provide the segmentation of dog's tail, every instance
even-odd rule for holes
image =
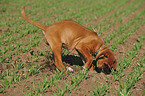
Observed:
[[[24,12],[25,8],[24,6],[21,12],[22,15],[25,20],[32,24],[36,26],[44,31],[46,30],[46,26],[40,24],[31,20],[26,17]]]

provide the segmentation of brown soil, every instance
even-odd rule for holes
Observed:
[[[14,61],[23,60],[27,65],[31,65],[35,62],[40,63],[40,65],[45,65],[45,67],[32,76],[30,76],[26,79],[24,79],[20,81],[15,84],[11,84],[10,88],[2,93],[0,93],[0,96],[11,96],[15,95],[20,96],[24,96],[23,92],[26,88],[28,91],[31,87],[30,86],[41,84],[39,83],[42,82],[43,76],[47,76],[48,81],[52,76],[56,75],[54,73],[55,68],[56,68],[52,60],[49,60],[48,57],[52,57],[52,52],[50,51],[50,53],[47,51],[51,49],[50,48],[50,46],[47,46],[42,39],[42,40],[37,47],[33,47],[29,52],[25,53],[20,53],[19,55],[15,55],[15,52],[11,52],[13,53],[12,59],[8,59],[4,60],[0,66],[0,72],[7,69],[7,68],[11,68],[11,73],[13,69],[11,65]],[[80,82],[79,86],[70,93],[65,93],[64,96],[88,96],[90,92],[94,91],[96,87],[96,85],[101,85],[102,83],[109,84],[109,92],[104,96],[112,96],[116,93],[115,92],[119,87],[119,83],[118,81],[114,82],[113,80],[110,80],[110,84],[106,78],[106,77],[112,79],[112,75],[110,74],[107,75],[102,72],[90,71],[89,70],[88,75],[85,79]],[[138,30],[130,35],[125,41],[124,44],[122,44],[118,45],[116,49],[114,51],[115,56],[118,62],[122,59],[126,57],[127,55],[126,53],[132,48],[137,41],[138,43],[138,37],[142,35],[145,35],[145,25],[141,25]],[[71,66],[74,70],[74,72],[70,75],[77,74],[78,74],[80,70],[82,70],[83,61],[75,54],[71,53],[68,55],[63,56],[63,62],[65,66]],[[138,55],[136,55],[132,61],[130,66],[123,70],[124,77],[121,78],[121,80],[125,80],[125,76],[126,76],[134,70],[133,67],[134,64],[137,64],[137,62],[141,57],[145,56],[145,42],[144,40],[143,45],[139,51],[138,50]],[[145,88],[145,72],[144,72],[139,80],[132,89],[132,93],[131,96],[143,96]],[[110,12],[101,17],[97,18],[95,18],[88,24],[86,25],[92,25],[97,23],[95,22],[102,22],[101,20],[109,15],[110,15],[115,12],[120,10],[130,4],[133,0],[130,0],[130,1],[118,9],[113,10]],[[120,24],[121,23],[117,23],[113,26],[99,35],[103,39],[109,34],[116,31]],[[40,50],[44,50],[50,54],[46,56],[39,56],[39,60],[35,61],[36,60],[30,60],[33,56],[34,55]],[[128,20],[133,19],[135,14],[143,8],[145,8],[145,7],[141,6],[141,7],[127,16],[122,18],[123,20],[122,24],[126,23]],[[45,93],[44,93],[39,96],[47,96],[52,95],[52,92],[56,92],[57,88],[56,86],[52,86],[52,87],[47,89]],[[57,84],[60,88],[64,88],[64,85],[65,81],[70,82],[70,76],[64,76]],[[31,37],[32,36],[30,33],[29,35],[18,40],[23,41],[24,41]],[[40,20],[43,21],[50,19],[54,19],[53,16],[49,18],[46,18]],[[3,30],[0,26],[0,35],[1,35],[4,29]],[[113,40],[108,43],[108,45],[110,45],[115,41]],[[44,38],[42,34],[40,34],[40,38]],[[41,12],[37,14],[45,14]],[[114,21],[113,17],[110,21]],[[68,11],[65,15],[69,14],[69,12]]]

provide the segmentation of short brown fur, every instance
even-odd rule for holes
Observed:
[[[93,59],[92,54],[96,54],[95,53],[99,48],[105,44],[98,36],[94,31],[88,29],[74,21],[70,20],[65,20],[51,24],[52,25],[46,26],[42,25],[31,20],[26,17],[24,13],[25,7],[22,10],[22,15],[26,21],[42,29],[47,43],[49,44],[54,54],[55,64],[57,68],[61,71],[66,71],[66,69],[63,64],[62,62],[61,53],[61,48],[62,46],[70,50],[76,50],[84,56],[86,62],[84,67],[87,69],[89,69],[93,70],[93,68],[90,68],[93,61]],[[116,69],[117,62],[115,60],[113,52],[106,46],[102,48],[101,48],[96,56],[96,60],[98,60],[97,64],[97,68],[98,67],[106,68],[104,66],[104,64],[107,64],[109,67],[110,68]],[[103,59],[99,57],[103,55]]]

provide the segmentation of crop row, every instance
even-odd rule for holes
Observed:
[[[129,55],[125,58],[127,59],[122,60],[117,68],[118,71],[112,73],[112,77],[114,81],[119,80],[120,84],[120,88],[118,90],[117,89],[115,94],[120,95],[129,95],[131,91],[131,89],[134,85],[139,79],[140,78],[142,73],[143,73],[143,68],[141,71],[140,68],[142,68],[145,60],[143,59],[145,58],[141,58],[140,65],[141,66],[134,64],[134,71],[129,75],[131,76],[127,77],[127,81],[122,83],[121,78],[121,77],[125,75],[121,73],[123,70],[125,68],[130,65],[132,64],[130,63],[137,53],[143,44],[143,42],[145,39],[143,36],[141,36],[138,38],[140,42],[135,44],[134,48],[132,48],[132,50],[127,53]],[[57,91],[53,92],[52,90],[52,95],[59,96],[57,95],[62,96],[67,93],[67,94],[71,93],[74,89],[76,89],[79,84],[84,79],[87,77],[87,72],[85,71],[80,71],[82,72],[78,75],[71,76],[70,74],[71,79],[71,83],[69,83],[66,81],[63,88],[58,87],[61,85],[56,85],[56,83],[52,83],[55,81],[49,80],[44,82],[44,79],[37,87],[37,89],[35,85],[31,86],[31,90],[27,91],[29,90],[23,89],[27,92],[26,93],[24,92],[25,95],[39,95],[46,92],[46,91],[48,87],[49,89],[51,85],[52,84],[57,87]],[[108,83],[111,81],[107,81],[109,82],[106,84],[104,83],[102,83],[101,87],[100,85],[96,85],[96,89],[90,93],[88,93],[92,96],[101,95],[105,95],[107,91],[108,89],[109,91],[109,85]],[[106,78],[108,80],[110,80],[112,79]],[[47,78],[48,77],[45,77],[45,81]],[[59,82],[57,79],[56,82]],[[50,83],[45,83],[45,82],[49,82]],[[133,53],[135,54],[130,54]],[[47,84],[47,88],[46,87]]]
[[[135,26],[134,29],[129,30],[127,35],[126,33],[125,35],[124,33],[123,38],[119,39],[116,39],[115,44],[114,42],[112,48],[114,49],[117,44],[120,43],[120,44],[123,43],[123,39],[127,38],[130,34],[131,36],[131,33],[135,32],[139,27],[141,25],[145,23],[144,20],[141,20],[141,22],[139,22],[138,21],[139,18],[141,18],[145,12],[145,10],[143,10],[139,12],[135,15],[135,19],[129,21],[122,26],[119,27],[117,32],[116,33],[112,33],[104,39],[105,43],[106,43],[111,40],[115,37],[120,35],[126,31],[124,30],[126,30],[131,26],[129,25],[133,25]],[[27,45],[23,42],[19,41],[15,44],[15,46],[12,44],[11,44],[8,46],[4,46],[2,44],[1,50],[1,55],[2,53],[6,55],[3,56],[2,59],[2,60],[8,58],[12,57],[11,56],[10,54],[12,53],[9,53],[5,54],[8,51],[11,51],[9,50],[14,51],[16,48],[17,52],[18,53],[23,52],[23,53],[27,52],[32,48],[30,47],[34,47],[38,45],[40,41],[39,38],[38,33],[37,35],[33,35],[34,39],[29,39],[27,42],[27,44],[31,44],[26,47],[21,47],[20,49],[20,46]],[[9,42],[11,42],[17,40],[17,39],[13,37],[14,38],[9,39],[9,38],[4,42],[5,41],[1,41],[5,43],[1,43],[3,44],[6,44],[6,41]],[[25,35],[20,35],[17,37],[21,37],[20,38],[24,36]],[[29,34],[30,31],[25,32],[28,34]],[[137,23],[138,22],[138,24],[136,26],[136,21]],[[36,43],[34,42],[37,41]],[[35,43],[32,43],[33,42]]]
[[[29,51],[32,47],[38,46],[38,45],[40,41],[39,39],[38,41],[39,35],[38,34],[34,34],[31,39],[30,37],[27,42],[23,43],[25,42],[19,41],[15,44],[10,45],[12,44],[7,45],[9,46],[3,46],[2,44],[1,49],[1,54],[2,54],[1,58],[1,62],[7,58],[11,59],[12,53],[12,51],[15,51],[16,52],[15,55],[19,55],[20,53],[24,53]],[[26,46],[28,47],[25,47]]]
[[[77,76],[76,73],[73,77],[73,75],[70,75],[71,81],[69,82],[65,82],[64,87],[63,85],[64,89],[60,88],[59,88],[58,84],[55,84],[59,82],[59,79],[60,81],[62,77],[65,76],[63,72],[59,73],[61,72],[57,70],[54,77],[51,77],[51,79],[47,80],[47,76],[46,75],[43,79],[43,82],[39,83],[41,84],[37,86],[37,89],[35,85],[31,86],[31,89],[29,91],[25,89],[24,90],[24,95],[26,96],[30,96],[35,95],[35,96],[39,95],[43,93],[45,93],[46,90],[49,90],[47,89],[53,87],[51,86],[55,87],[53,86],[57,87],[58,91],[57,89],[57,92],[52,92],[53,96],[62,96],[66,93],[70,93],[71,91],[75,89],[82,80],[87,77],[88,70],[87,72],[87,70],[81,71],[80,72]]]
[[[12,32],[6,32],[6,34],[4,33],[4,36],[3,35],[0,37],[1,39],[2,37],[6,37],[6,36],[12,35],[12,33],[15,33],[21,30],[20,29],[14,28]],[[20,37],[24,35],[25,36],[27,35],[27,32],[25,33],[22,32],[22,34],[21,33],[19,34],[20,35]],[[21,29],[26,29],[26,28],[29,29],[31,26],[27,27],[24,26],[23,28],[21,28]],[[104,26],[103,29],[108,29],[108,28],[105,28],[109,26]],[[110,25],[114,25],[116,21],[110,24]],[[68,16],[74,16],[72,14],[68,14]],[[11,39],[10,40],[7,39],[2,41],[10,41]],[[111,6],[110,8],[113,8],[116,7],[115,5],[114,7]],[[79,14],[79,17],[81,17],[81,15]],[[102,25],[103,26],[102,24],[98,24],[98,25]],[[135,6],[132,10],[133,10],[134,8],[136,8]],[[20,23],[24,21],[22,20]],[[32,31],[36,31],[36,30],[32,30]],[[121,14],[118,14],[117,16]],[[10,37],[10,38],[13,38],[13,37]],[[59,18],[61,18],[60,16]],[[16,40],[20,38],[18,38]],[[6,43],[6,42],[3,42]],[[94,8],[96,8],[94,7]],[[80,13],[81,11],[79,13]],[[118,7],[119,7],[119,6]],[[111,10],[111,9],[110,9]],[[102,12],[102,11],[101,11]],[[108,12],[108,11],[107,11]],[[74,14],[75,15],[75,14]],[[94,16],[94,15],[93,15]],[[63,16],[64,17],[64,16]],[[41,17],[40,17],[41,18]],[[91,18],[90,18],[91,19]],[[79,22],[80,22],[80,21]],[[12,25],[13,25],[13,24]],[[103,31],[103,30],[102,30]],[[8,34],[7,33],[8,33]],[[26,35],[25,35],[26,34]],[[19,36],[18,36],[19,37]]]
[[[17,18],[21,17],[21,14],[17,11],[20,11],[22,7],[22,5],[23,7],[25,2],[27,6],[33,6],[31,7],[35,9],[32,10],[38,10],[37,6],[38,4],[38,3],[34,1],[30,2],[31,1],[27,2],[22,0],[17,2],[16,4],[16,1],[17,0],[14,0],[10,3],[12,3],[11,6],[4,6],[3,5],[2,10],[5,9],[4,13],[6,14],[1,14],[0,18],[3,18],[2,22],[3,20],[3,24],[4,22],[13,21],[14,22],[20,20]],[[50,2],[47,3],[38,1],[40,5],[41,3],[43,5],[44,3],[44,5],[49,3],[49,5],[47,6],[53,7],[55,6],[51,6],[55,3],[56,5],[56,2],[54,2],[48,3]],[[60,4],[63,3],[63,0],[62,1],[61,3],[60,0],[57,1],[59,5],[60,2]],[[16,10],[12,9],[15,7],[19,9],[20,10],[18,10],[14,9]],[[41,8],[43,10],[47,8]],[[31,9],[28,9],[29,12]],[[13,4],[14,2],[15,4]],[[39,9],[40,11],[40,8]],[[10,18],[7,18],[8,17]]]
[[[118,71],[113,73],[113,77],[112,77],[114,81],[119,80],[120,80],[123,75],[121,72],[124,71],[122,70],[131,64],[132,63],[130,63],[135,56],[136,54],[137,56],[137,51],[140,49],[143,44],[144,43],[142,43],[145,39],[143,36],[139,37],[139,41],[141,42],[135,44],[135,47],[129,52],[128,53],[128,57],[131,57],[127,59],[125,59],[122,61],[124,62],[120,61],[121,62],[117,68]],[[97,86],[96,85],[97,89],[96,88],[97,92],[95,91],[93,91],[93,95],[99,94],[103,94],[101,95],[106,94],[104,93],[108,91],[105,91],[105,92],[101,90],[108,90],[109,86],[110,85],[106,85],[103,83],[102,87]],[[65,84],[65,88],[64,89],[60,88],[59,87],[55,95],[61,94],[62,96],[66,91],[67,93],[72,91],[69,90],[70,87],[72,90],[74,89],[72,85]],[[130,77],[132,81],[133,80],[136,80],[133,82],[136,82],[141,75],[143,71],[140,71],[140,75],[136,78],[132,79],[134,77]],[[134,27],[131,32],[137,32],[135,31],[139,28],[138,27]],[[127,37],[122,39],[122,37],[118,37],[117,40],[119,39],[124,40],[131,35],[127,35]],[[141,21],[137,23],[140,24],[145,24],[141,22],[143,21]],[[136,69],[135,72],[132,73],[135,73],[139,71],[140,70]],[[118,93],[115,94],[119,94],[118,91],[118,89],[116,92]],[[127,31],[126,33],[123,34],[127,34],[129,33]],[[135,51],[135,54],[130,54],[133,53],[134,53]],[[119,90],[123,90],[124,89],[119,89]],[[120,94],[125,94],[126,93],[122,93]],[[122,82],[120,85],[121,87]],[[131,83],[129,82],[128,82],[129,84]],[[133,86],[132,84],[131,88]],[[142,61],[141,63],[143,64]],[[125,64],[127,65],[122,65]],[[138,26],[140,26],[139,24]],[[130,32],[130,30],[128,31]],[[130,34],[132,33],[130,33],[128,34]],[[128,92],[130,92],[129,90]],[[128,94],[127,92],[126,94]],[[119,45],[119,42],[118,43]],[[54,93],[53,94],[54,96]]]
[[[30,31],[24,32],[24,33],[22,32],[22,34],[18,34],[18,36],[17,36],[18,38],[15,38],[15,37],[10,37],[10,39],[9,38],[2,40],[2,43],[1,44],[5,44],[5,43],[8,43],[12,41],[15,41],[18,40],[19,38],[22,38],[23,36],[27,36],[30,33]],[[12,35],[12,33],[15,33],[18,32],[19,30],[17,30],[16,27],[15,30],[13,30],[12,32],[9,32],[9,33],[2,36],[2,37],[5,37],[7,35],[9,36],[9,35]],[[35,29],[37,29],[35,28],[34,30],[31,31],[34,32],[36,31],[37,32]],[[26,29],[26,28],[25,28]],[[9,35],[8,35],[9,34]]]
[[[96,22],[97,25],[96,26],[92,26],[97,29],[99,29],[97,31],[99,34],[105,31],[116,24],[116,22],[118,22],[122,23],[123,20],[122,17],[126,16],[132,12],[133,12],[137,9],[140,8],[140,7],[143,2],[138,2],[140,3],[134,2],[136,1],[133,2],[126,7],[122,8],[121,10],[117,11],[112,14],[108,16],[102,20],[104,22]],[[109,21],[111,18],[113,18],[113,21]],[[106,21],[107,23],[108,21],[111,23],[107,24],[106,25]],[[129,12],[124,10],[131,10]],[[129,17],[128,21],[130,19]],[[135,4],[137,3],[137,5]],[[128,25],[127,23],[126,25]],[[134,6],[136,7],[133,7]]]
[[[79,15],[77,16],[81,17],[81,14],[80,13],[84,14],[87,13],[82,11],[86,9],[88,10],[91,9],[95,9],[96,7],[96,5],[95,5],[91,7],[86,6],[86,8],[84,7],[81,8],[77,11],[79,12],[77,15],[75,11],[68,12],[70,13],[66,15],[68,17],[66,18],[63,16],[65,15],[59,16],[58,15],[56,19],[59,18],[57,19],[63,18],[64,19],[69,19],[71,15],[72,16]],[[35,21],[39,21],[40,19],[41,18],[45,18],[52,15],[53,14],[48,12],[47,14],[44,10],[43,12],[45,12],[45,14],[44,15],[40,15],[40,16],[36,18],[37,17],[30,18]],[[12,22],[15,22],[13,23],[9,22],[8,25],[6,24],[3,25],[8,26],[10,26],[8,27],[20,24],[23,24],[24,22],[24,20],[19,21],[21,20],[17,21],[16,20]],[[105,3],[105,5],[104,4],[102,1],[101,4],[100,2],[98,8],[102,8],[100,7],[106,6],[106,5],[108,2]],[[66,10],[62,9],[64,10],[61,9],[60,10],[56,10],[56,13],[60,12],[65,13]],[[51,21],[46,22],[47,24],[48,25],[52,23],[52,22],[56,22],[56,20],[49,20]],[[78,8],[76,7],[80,6],[80,4],[76,4],[75,6],[72,6],[72,8],[69,9]],[[88,3],[87,2],[82,4],[84,5],[82,6],[84,6],[85,3],[87,6]],[[37,11],[36,13],[39,13],[41,11]],[[55,12],[52,8],[53,12],[54,14]],[[25,12],[28,13],[27,11],[29,11],[29,9]],[[46,9],[48,8],[45,8],[42,10]],[[39,20],[35,20],[38,19],[39,19]],[[4,23],[6,22],[1,22]],[[35,14],[35,10],[34,12]],[[2,24],[1,26],[3,26]]]
[[[48,7],[41,8],[40,7],[38,11],[37,4],[37,3],[32,5],[31,7],[33,8],[33,13],[36,14],[40,12],[46,13],[42,15],[39,15],[36,19],[35,17],[29,18],[35,21],[39,21],[42,17],[43,15],[43,18],[50,18],[54,13],[59,14],[61,14],[71,10],[71,9],[78,8],[76,7],[81,6],[81,4],[82,0],[80,3],[76,4],[74,4],[78,1],[71,3],[69,3],[73,1],[70,0],[66,2],[70,4],[67,4],[67,6],[62,7],[62,8],[60,7],[64,5],[63,4],[64,2],[60,0],[61,1],[57,1],[57,3],[55,2],[51,2],[53,3],[51,4],[52,3],[48,4]],[[21,17],[21,16],[22,15],[17,13],[18,16],[14,18],[16,19],[11,21],[13,22],[2,22],[5,23],[1,25],[2,27],[2,25],[6,26],[7,24],[11,26],[16,25],[19,23],[20,24],[22,24],[23,19],[22,21],[19,20],[17,21],[18,18]],[[26,14],[30,13],[31,9],[27,8]],[[83,5],[88,4],[93,2],[86,1],[86,2],[82,4],[85,4]],[[43,6],[45,5],[48,3],[45,4],[45,2],[41,2],[40,5],[42,4]],[[61,6],[58,6],[58,4],[61,5]],[[70,8],[68,8],[68,5],[69,5]],[[19,8],[21,9],[21,5]],[[31,4],[26,5],[28,6]],[[49,10],[49,12],[46,11]],[[11,13],[6,13],[9,14]],[[32,1],[31,3],[33,3]],[[53,4],[55,3],[55,5]],[[72,7],[71,5],[72,3]],[[12,17],[11,15],[10,17]]]
[[[17,28],[15,27],[10,30],[5,31],[0,37],[1,41],[0,46],[1,44],[0,51],[0,62],[2,62],[7,58],[11,59],[13,54],[14,55],[18,55],[21,53],[25,53],[29,52],[32,47],[35,47],[39,45],[40,39],[38,32],[41,30],[33,26],[29,24],[25,25]],[[113,9],[118,8],[130,0],[119,1],[111,0],[112,1],[100,2],[96,1],[91,7],[89,6],[83,7],[83,6],[83,4],[79,3],[76,4],[72,3],[71,7],[66,10],[64,9],[68,7],[68,6],[59,9],[59,4],[55,4],[58,6],[53,8],[55,2],[49,5],[53,7],[50,11],[51,12],[45,15],[39,16],[39,18],[35,19],[37,17],[32,17],[30,18],[36,21],[39,20],[44,17],[51,16],[52,12],[56,12],[58,15],[58,19],[55,18],[55,20],[51,20],[49,21],[44,24],[48,24],[61,20],[61,19],[74,18],[79,22],[83,21],[84,22],[89,22],[96,16],[98,17],[103,15],[109,12]],[[32,62],[35,57],[37,61],[38,60],[40,55],[45,57],[48,53],[43,50],[44,51],[38,52],[39,53],[33,55],[30,61],[30,62],[35,63],[29,66],[26,66],[27,64],[20,60],[20,61],[12,63],[12,69],[9,68],[3,71],[0,80],[0,92],[5,92],[11,85],[12,84],[27,78],[35,74],[43,68],[45,66],[41,66],[38,62]],[[64,89],[60,88],[55,84],[65,75],[56,71],[55,76],[50,79],[52,80],[47,80],[47,77],[44,77],[42,82],[37,86],[38,85],[31,86],[31,90],[24,89],[24,94],[27,95],[27,94],[32,95],[39,95],[42,93],[46,92],[47,88],[52,88],[50,87],[54,86],[58,88],[57,92],[52,92],[53,95],[64,95],[65,93],[69,93],[73,90],[76,89],[83,79],[85,79],[87,75],[87,72],[82,72],[78,75],[70,76],[71,78],[71,84],[67,83],[65,83]],[[112,32],[109,36],[106,36],[105,42],[108,43],[114,38],[116,39],[113,43],[112,41],[112,45],[111,49],[114,50],[118,44],[123,44],[125,39],[138,30],[139,26],[145,24],[144,19],[142,20],[143,15],[144,17],[145,10],[143,9],[136,14],[135,17],[119,27],[116,33]],[[101,28],[102,28],[99,33],[103,32],[112,26],[114,26],[116,22],[122,22],[122,16],[126,16],[140,7],[144,1],[137,2],[137,0],[134,0],[130,5],[110,15],[102,20],[104,22],[100,22],[92,27],[97,27],[101,26]],[[138,81],[143,71],[144,70],[140,70],[144,63],[144,59],[140,61],[141,66],[135,66],[135,70],[131,73],[130,72],[130,77],[128,77],[127,81],[120,82],[120,86],[118,90],[115,92],[119,95],[120,94],[126,95],[130,94],[131,90],[131,87]],[[138,44],[137,42],[130,52],[128,52],[128,58],[123,59],[119,64],[119,68],[118,66],[117,69],[118,71],[113,73],[113,80],[116,81],[121,80],[122,76],[124,76],[125,75],[120,73],[127,67],[131,65],[131,61],[135,56],[142,45],[142,42],[145,40],[143,36],[141,36]],[[100,94],[104,94],[109,90],[109,86],[103,83],[100,87],[97,84],[96,88],[92,95]],[[10,22],[4,24],[0,24],[3,27],[11,27],[14,25],[24,24],[24,20],[23,20],[19,22],[19,20],[17,21],[17,16],[14,20],[14,22],[10,17]],[[31,39],[29,39],[25,41],[19,39],[25,37],[29,34],[34,34]],[[36,13],[37,13],[43,8],[35,8],[39,5],[35,4],[37,5],[33,5],[30,7],[34,7]],[[109,24],[105,24],[112,18],[115,18],[114,21]],[[31,9],[28,8],[28,11],[26,11],[26,14],[30,13]],[[64,1],[59,0],[60,4],[63,4]],[[86,4],[87,6],[88,2],[91,6],[92,2],[88,1]],[[42,10],[44,14],[47,9],[46,8]],[[64,16],[64,12],[69,12],[65,15],[69,15],[68,16]],[[81,5],[82,7],[82,8],[78,9],[76,8]],[[83,20],[85,16],[86,17],[87,17],[87,21]],[[15,6],[11,6],[8,10],[10,11],[10,9]],[[85,15],[86,11],[89,15],[87,16]],[[130,27],[131,25],[134,29],[129,29]],[[17,2],[16,6],[20,7],[18,3]],[[66,2],[69,3],[73,1],[71,1],[70,0]],[[10,51],[15,51],[15,54],[14,54]],[[76,14],[75,10],[80,14]],[[24,1],[20,3],[23,5]],[[28,4],[31,5],[32,1]],[[124,10],[129,10],[130,8],[130,11],[126,11]],[[9,16],[8,12],[6,16]],[[16,14],[19,16],[20,18],[20,14]],[[98,5],[96,9],[96,4]],[[98,10],[101,8],[100,12]],[[73,9],[75,11],[70,11]],[[13,36],[15,34],[18,36]],[[131,74],[135,74],[135,76],[133,75]],[[17,22],[15,22],[16,19]],[[44,4],[43,2],[42,5]],[[104,6],[109,6],[107,7]],[[105,7],[103,8],[100,7]],[[3,11],[5,10],[4,8]]]
[[[123,69],[124,69],[131,65],[133,63],[131,63],[133,59],[138,53],[138,52],[143,44],[143,43],[145,39],[145,37],[143,36],[141,36],[137,39],[139,39],[139,43],[135,43],[134,47],[130,48],[133,50],[127,52],[126,55],[127,53],[127,58],[126,56],[123,60],[119,61],[120,63],[118,64],[117,71],[113,71],[112,69],[113,74],[112,72],[112,76],[113,77],[109,78],[106,77],[106,80],[112,80],[111,78],[113,78],[114,82],[117,81],[118,81],[121,83],[119,84],[120,88],[116,88],[116,93],[114,93],[118,96],[121,95],[126,96],[131,94],[131,89],[138,80],[140,79],[141,75],[145,69],[142,69],[143,65],[145,61],[145,59],[143,58],[140,59],[140,61],[138,61],[140,65],[139,67],[137,64],[134,64],[134,70],[131,74],[130,72],[129,78],[127,75],[126,79],[127,77],[127,81],[122,81],[121,78],[125,75],[122,73]],[[102,83],[101,87],[100,85],[96,85],[96,87],[95,92],[94,90],[91,94],[91,96],[101,95],[105,95],[108,91],[106,90],[109,90],[109,86],[108,82],[107,84]],[[109,82],[111,81],[106,81]]]
[[[5,46],[4,47],[2,46],[1,52],[5,54],[6,52],[10,50],[13,51],[14,49],[18,49],[19,51],[17,51],[17,53],[20,53],[20,51],[27,52],[29,51],[32,46],[28,46],[27,48],[25,47],[25,48],[22,47],[19,49],[20,46],[23,46],[24,44],[22,44],[22,42],[19,42],[15,46],[14,45],[9,45],[9,47],[5,47]],[[125,25],[125,28],[124,28],[124,26],[120,28],[119,28],[119,30],[121,29],[121,31],[118,31],[120,33],[129,27],[130,24],[132,24],[132,23],[128,23]],[[3,59],[5,59],[5,58],[11,58],[12,55],[11,53],[9,53],[3,56],[4,58],[3,58],[1,61],[3,61]],[[111,36],[109,36],[109,38],[113,38],[115,35],[111,35]],[[136,21],[136,19],[132,21],[131,22],[135,23],[135,22],[133,22],[133,21]],[[36,42],[36,45],[38,45],[39,41],[38,41],[38,43]],[[144,10],[139,13],[141,13],[144,12]],[[29,31],[25,33],[29,34]],[[38,39],[39,37],[35,39],[34,41],[36,41],[36,39]],[[21,38],[23,35],[20,35]],[[13,41],[11,38],[10,41]],[[8,38],[6,41],[9,40]],[[140,15],[137,15],[137,16],[140,16]],[[29,41],[31,41],[32,42],[31,39]],[[126,26],[128,26],[127,28]],[[132,30],[131,32],[133,32]],[[107,41],[106,39],[105,41]],[[117,39],[116,41],[118,41]],[[35,47],[34,45],[33,47]],[[24,51],[23,49],[25,49]],[[113,36],[113,37],[110,37]],[[5,42],[5,43],[7,43]],[[139,18],[139,17],[138,17]],[[136,28],[137,29],[137,28]],[[123,30],[122,30],[123,29]],[[35,36],[35,35],[34,35]],[[37,36],[37,35],[36,36]],[[19,37],[19,36],[18,36]],[[35,37],[34,37],[35,38]],[[106,38],[107,38],[107,37]],[[15,39],[15,38],[14,38]],[[110,39],[111,40],[111,39]],[[14,40],[15,41],[15,40]],[[9,41],[8,41],[9,42]],[[35,44],[35,43],[34,43]],[[30,44],[31,45],[31,44]],[[5,57],[6,56],[6,57]]]
[[[129,0],[126,0],[122,1],[118,1],[111,5],[112,6],[105,7],[100,9],[99,7],[93,11],[89,13],[91,14],[87,15],[89,14],[82,16],[85,18],[80,18],[77,20],[81,21],[80,20],[84,22],[85,23],[90,22],[94,17],[95,15],[95,18],[98,18],[113,10],[116,9],[118,9],[122,6],[128,2],[129,2]],[[84,20],[82,19],[87,18],[87,20]],[[98,24],[98,22],[95,23]],[[104,19],[108,19],[106,18],[105,18]],[[105,21],[106,20],[104,20],[104,21]]]
[[[125,30],[126,30],[131,26],[132,26],[136,29],[130,29],[129,33],[127,34],[131,34],[131,32],[135,32],[138,28],[139,26],[145,24],[144,20],[140,20],[141,17],[145,14],[145,10],[142,10],[138,12],[133,19],[130,20],[123,25],[120,25],[118,29],[117,28],[117,32],[113,32],[111,33],[110,34],[107,38],[104,39],[105,43],[109,43],[107,42],[111,40],[116,37],[117,37],[125,32]],[[117,39],[116,42],[118,42]]]
[[[15,41],[24,36],[26,36],[30,33],[31,30],[32,32],[39,32],[37,31],[37,28],[30,29],[31,26],[29,26],[29,24],[17,28],[15,27],[12,29],[12,31],[8,30],[8,32],[3,32],[3,35],[0,36],[0,39],[2,39],[2,43],[0,44],[9,43],[10,41]],[[9,35],[12,35],[13,33],[17,33],[20,32],[17,37],[14,37]],[[20,22],[18,22],[18,24],[17,24],[17,22],[15,21],[14,22],[15,24],[18,25],[18,24],[23,24],[24,20],[21,20]],[[29,29],[30,31],[24,31],[22,32],[21,30],[23,30],[23,29]],[[10,36],[9,38],[6,38],[6,36]],[[6,39],[3,40],[3,38],[6,38]],[[14,24],[11,24],[11,25],[14,25]],[[70,14],[72,16],[72,14]],[[7,26],[9,26],[8,24]],[[48,21],[51,22],[51,21]],[[46,14],[48,16],[48,15]],[[10,22],[9,23],[10,24]],[[95,7],[94,7],[95,8]],[[81,12],[81,11],[80,12]],[[68,14],[69,15],[69,14]],[[75,14],[74,14],[75,15]],[[40,17],[41,18],[41,17]],[[29,26],[29,27],[28,26]],[[17,35],[17,34],[16,34]],[[10,39],[9,39],[10,38]]]
[[[13,67],[14,70],[12,71],[10,71],[10,68],[5,70],[5,71],[2,72],[0,79],[1,79],[0,82],[0,88],[1,86],[0,93],[1,93],[5,91],[10,87],[13,82],[13,84],[17,83],[17,82],[22,80],[28,78],[28,76],[32,76],[33,75],[37,72],[42,68],[44,67],[39,65],[41,64],[34,63],[32,66],[28,67],[26,67],[26,63],[25,65],[22,61],[17,61],[19,62],[12,63]],[[23,68],[23,70],[20,69]]]
[[[0,44],[10,43],[8,42],[13,41],[18,40],[18,39],[23,37],[24,36],[28,35],[30,32],[31,31],[29,31],[25,32],[23,34],[23,31],[21,35],[20,33],[17,37],[19,38],[10,37],[10,40],[9,38],[2,40],[2,43]],[[11,35],[10,33],[15,33],[19,31],[20,30],[15,31],[14,29],[14,31],[7,33]],[[31,32],[35,32],[36,31],[36,27],[35,29]],[[6,34],[2,37],[4,37],[8,34]],[[105,28],[105,27],[106,26],[102,27]],[[27,28],[26,26],[25,30]],[[111,25],[111,24],[110,23],[110,25]]]

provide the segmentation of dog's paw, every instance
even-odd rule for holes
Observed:
[[[86,70],[85,66],[81,67],[83,68],[82,71],[86,71],[87,69]]]
[[[70,67],[66,68],[71,72],[74,70]]]

